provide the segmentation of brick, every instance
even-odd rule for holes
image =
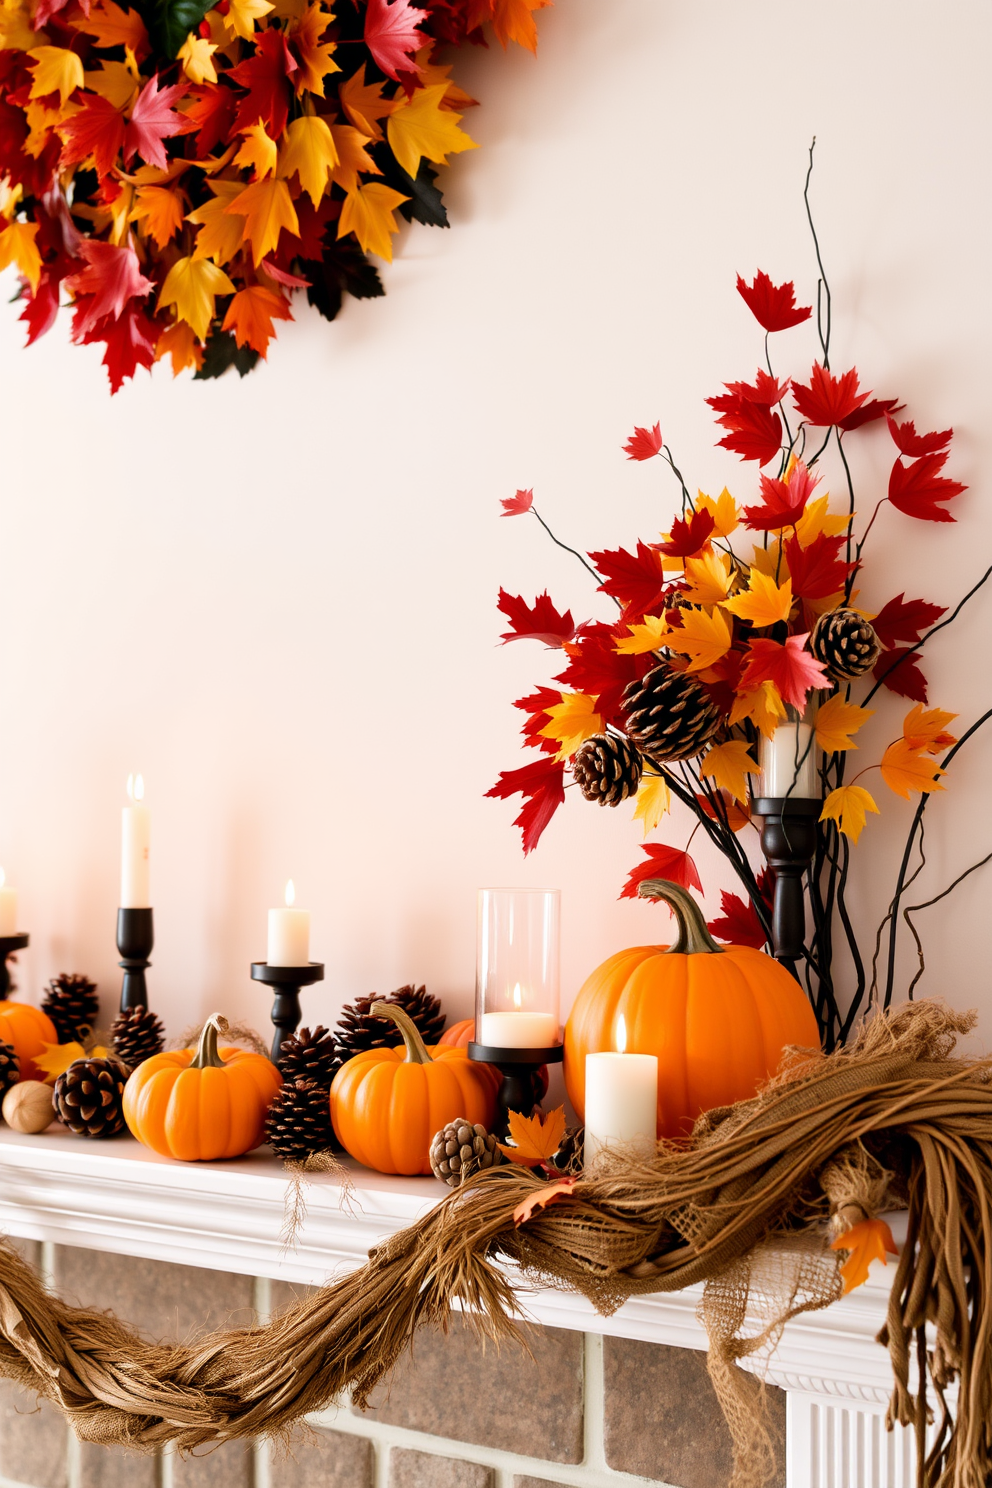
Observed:
[[[493,1470],[480,1464],[410,1449],[392,1448],[389,1461],[389,1488],[494,1488],[495,1475]]]
[[[3,1477],[38,1488],[66,1488],[68,1480],[67,1456],[68,1430],[64,1417],[51,1406],[10,1382],[2,1381],[0,1385],[0,1473]]]
[[[254,1479],[252,1447],[247,1443],[238,1441],[226,1443],[213,1449],[199,1449],[196,1454],[183,1458],[176,1454],[171,1462],[174,1488],[253,1488]]]
[[[119,1318],[157,1340],[182,1341],[216,1327],[248,1325],[252,1320],[252,1279],[241,1275],[150,1260],[115,1256],[105,1252],[59,1246],[56,1255],[56,1284],[60,1296],[84,1306],[113,1310]]]
[[[100,1446],[90,1443],[80,1443],[81,1474],[80,1478],[81,1488],[155,1488],[158,1481],[158,1464],[155,1456],[136,1453],[120,1449]]]
[[[562,1488],[561,1483],[528,1475],[522,1476],[516,1475],[513,1480],[513,1488]]]
[[[706,1369],[705,1355],[699,1351],[665,1347],[637,1341],[609,1337],[604,1340],[604,1418],[606,1461],[612,1468],[686,1488],[710,1488],[730,1480],[732,1468],[731,1438]],[[768,1386],[767,1405],[779,1446],[779,1471],[773,1488],[784,1486],[785,1392]]]
[[[367,1439],[340,1432],[315,1428],[294,1433],[288,1449],[273,1443],[270,1447],[269,1480],[272,1488],[370,1488],[374,1480],[374,1460],[372,1443]]]

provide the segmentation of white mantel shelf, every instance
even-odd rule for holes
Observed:
[[[104,1143],[79,1139],[53,1128],[37,1137],[0,1130],[0,1230],[21,1237],[316,1286],[362,1264],[370,1248],[428,1212],[444,1195],[435,1179],[377,1175],[346,1160],[350,1189],[331,1175],[317,1175],[306,1187],[306,1218],[294,1248],[287,1250],[280,1239],[289,1180],[280,1162],[265,1149],[233,1162],[186,1164],[161,1158],[127,1136]],[[869,1282],[839,1304],[789,1323],[767,1378],[789,1389],[881,1406],[888,1398],[891,1384],[888,1356],[873,1340],[883,1321],[892,1271],[875,1264]],[[566,1293],[521,1288],[520,1299],[524,1315],[543,1324],[704,1350],[705,1334],[695,1315],[702,1288],[634,1298],[610,1318],[600,1317],[586,1300]]]

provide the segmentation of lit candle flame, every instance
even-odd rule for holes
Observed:
[[[131,773],[128,777],[127,784],[127,793],[129,798],[134,802],[139,802],[143,799],[144,793],[144,784],[143,777],[140,773],[136,774]]]
[[[616,1052],[622,1054],[626,1052],[627,1038],[627,1033],[624,1015],[621,1013],[618,1018],[615,1026],[614,1043]]]
[[[515,1008],[519,1010],[522,1006],[522,995],[519,983],[517,983],[514,988],[512,996]]]
[[[287,907],[292,907],[295,902],[295,888],[293,880],[291,879],[287,881],[285,889],[285,903]]]

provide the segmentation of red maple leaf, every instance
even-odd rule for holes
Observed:
[[[901,592],[895,599],[889,601],[871,622],[879,641],[884,648],[891,649],[901,643],[913,645],[919,642],[923,631],[942,617],[946,612],[946,608],[921,600],[905,601]]]
[[[694,556],[699,553],[709,539],[715,527],[715,519],[710,511],[704,509],[690,513],[689,519],[677,518],[673,521],[669,542],[652,546],[664,556],[686,558]]]
[[[879,657],[873,669],[873,674],[887,689],[914,702],[926,703],[928,699],[928,683],[918,664],[921,659],[921,654],[909,647],[891,649]]]
[[[84,343],[106,342],[106,350],[102,361],[108,372],[112,394],[117,392],[125,379],[131,378],[139,365],[149,368],[153,365],[160,329],[136,300],[132,300],[119,315],[107,316],[80,338]]]
[[[941,451],[950,441],[953,436],[953,428],[922,434],[917,434],[914,421],[908,420],[900,424],[891,417],[887,417],[888,429],[901,454],[913,458]]]
[[[231,69],[228,75],[248,90],[247,96],[242,100],[231,133],[237,133],[262,120],[272,138],[278,139],[285,129],[291,97],[288,80],[298,67],[282,31],[276,26],[263,31],[256,42],[254,54]]]
[[[772,681],[784,701],[803,711],[809,690],[825,686],[826,668],[806,650],[807,634],[788,637],[783,645],[771,639],[755,638],[751,640],[740,685],[743,692],[755,691],[763,681]]]
[[[734,398],[770,407],[782,401],[790,385],[788,377],[783,383],[761,368],[758,367],[754,384],[741,381],[723,384]],[[707,399],[714,408],[721,399]]]
[[[499,637],[505,642],[523,638],[539,640],[550,648],[560,647],[575,634],[575,626],[570,611],[559,613],[551,601],[547,591],[537,597],[532,607],[528,606],[521,596],[512,596],[500,587],[497,608],[510,620],[511,629]]]
[[[184,123],[182,115],[173,109],[172,104],[185,94],[184,86],[174,85],[159,90],[156,74],[145,85],[133,106],[130,119],[125,126],[123,143],[124,163],[127,168],[137,153],[148,164],[163,169],[167,167],[168,161],[163,140],[179,133]]]
[[[205,84],[192,87],[188,90],[194,99],[182,116],[184,121],[179,133],[192,133],[196,136],[194,146],[196,159],[205,159],[217,143],[229,136],[234,120],[237,98],[235,91],[225,84]]]
[[[637,898],[639,885],[648,880],[661,878],[702,893],[702,885],[694,862],[687,852],[662,844],[641,844],[641,851],[647,855],[646,861],[635,866],[630,872],[619,897]]]
[[[28,326],[28,336],[25,344],[29,346],[50,329],[55,322],[59,306],[59,289],[60,277],[49,272],[47,266],[42,268],[42,273],[33,295],[28,288],[25,295],[24,307],[19,317]]]
[[[794,282],[790,281],[778,286],[774,285],[768,275],[761,271],[757,271],[753,283],[749,286],[741,276],[737,275],[737,289],[758,321],[766,331],[773,332],[790,328],[807,320],[812,312],[811,307],[797,307],[795,300]]]
[[[845,561],[838,556],[845,543],[844,537],[829,537],[821,532],[805,549],[795,537],[787,539],[784,550],[792,583],[793,596],[810,601],[827,598],[843,589],[849,575],[857,565]]]
[[[596,710],[606,723],[620,724],[623,718],[622,697],[627,685],[657,664],[657,659],[651,654],[636,656],[618,653],[614,646],[621,629],[596,622],[582,627],[574,641],[567,644],[565,648],[569,658],[566,668],[554,680],[573,690],[585,693],[596,698]]]
[[[624,549],[590,552],[589,557],[604,578],[599,590],[618,600],[624,607],[625,619],[630,619],[641,616],[660,599],[664,583],[661,557],[658,551],[638,540],[636,554],[630,554]]]
[[[814,363],[809,387],[793,380],[792,388],[795,405],[802,418],[817,427],[840,425],[865,404],[870,396],[869,392],[860,393],[857,370],[852,369],[838,377],[818,363]]]
[[[872,398],[839,422],[838,427],[847,432],[854,430],[868,423],[876,421],[893,412],[900,410],[903,405],[899,404],[898,399],[876,399]]]
[[[526,742],[545,753],[557,754],[559,746],[556,740],[541,736],[540,732],[551,720],[552,715],[547,710],[561,701],[561,693],[546,687],[539,687],[535,693],[515,701],[513,706],[524,711],[527,716],[521,728],[521,732]]]
[[[513,497],[500,499],[503,509],[501,516],[507,516],[525,513],[532,509],[533,501],[533,489],[518,489]]]
[[[154,287],[152,282],[141,274],[137,255],[132,247],[120,247],[94,239],[82,239],[79,245],[79,254],[86,262],[86,268],[65,278],[65,286],[76,298],[72,337],[77,342],[85,340],[90,330],[106,316],[119,316],[127,301],[133,297],[145,297]]]
[[[955,518],[938,503],[947,502],[968,488],[964,484],[939,475],[949,455],[949,451],[921,456],[906,467],[900,458],[895,461],[889,477],[888,499],[895,508],[916,519],[937,522],[955,522]]]
[[[630,459],[642,461],[659,454],[662,448],[663,440],[660,427],[660,423],[656,423],[651,430],[638,426],[634,426],[634,432],[623,447],[623,451]]]
[[[399,81],[399,72],[419,74],[421,69],[412,56],[424,45],[425,38],[419,27],[426,19],[425,12],[411,8],[410,0],[368,0],[364,32],[365,43],[381,71],[395,81]]]
[[[786,481],[761,474],[760,485],[763,502],[761,506],[745,507],[742,512],[743,522],[753,530],[771,531],[795,525],[802,516],[808,501],[819,480],[819,476],[813,476],[803,461],[797,461]]]
[[[721,891],[722,916],[708,922],[708,930],[718,939],[733,944],[750,946],[761,951],[765,947],[767,938],[752,901],[726,891]],[[772,898],[774,890],[774,880],[770,869],[764,868],[757,880],[757,886],[770,921],[772,912]]]
[[[124,141],[125,123],[121,111],[101,95],[85,93],[82,97],[82,105],[79,111],[62,123],[64,142],[60,158],[60,166],[77,164],[92,154],[98,178],[103,178],[110,174]]]
[[[720,446],[728,449],[745,460],[754,460],[763,465],[780,455],[782,427],[778,414],[772,412],[770,406],[757,399],[752,399],[731,390],[726,394],[705,400],[718,412],[717,422],[729,431],[719,442]],[[732,389],[736,385],[725,385]]]
[[[533,850],[558,807],[564,800],[564,763],[551,759],[538,759],[516,770],[500,773],[498,782],[487,792],[485,796],[504,799],[517,793],[524,794],[524,804],[513,825],[522,827],[523,846],[525,854]]]

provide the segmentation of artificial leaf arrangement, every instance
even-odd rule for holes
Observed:
[[[336,13],[314,0],[139,0],[128,9],[112,0],[3,0],[0,4],[0,267],[17,266],[29,345],[54,324],[64,290],[71,297],[75,343],[102,343],[112,392],[137,371],[168,355],[174,374],[192,366],[196,378],[216,377],[233,366],[243,375],[265,355],[277,321],[293,320],[292,298],[299,291],[329,321],[338,314],[344,294],[367,299],[385,293],[371,255],[391,262],[397,216],[442,228],[449,220],[435,177],[451,155],[476,147],[460,122],[475,101],[455,84],[438,48],[484,43],[486,26],[501,44],[537,49],[534,13],[549,0],[342,0]]]
[[[500,589],[498,606],[507,623],[501,640],[534,639],[562,658],[552,682],[517,700],[525,743],[536,752],[523,767],[501,773],[489,796],[524,798],[517,818],[525,852],[533,851],[571,783],[588,800],[615,807],[630,798],[647,837],[678,799],[732,864],[745,895],[722,893],[722,915],[708,926],[722,940],[761,948],[769,940],[773,874],[754,868],[746,843],[759,765],[759,742],[784,724],[811,723],[822,802],[816,850],[806,881],[812,928],[803,972],[827,1050],[846,1039],[867,996],[876,994],[881,943],[889,927],[882,1005],[893,998],[897,920],[928,798],[945,788],[945,769],[961,747],[992,715],[987,711],[957,739],[948,729],[957,715],[930,705],[921,652],[931,637],[951,623],[992,574],[988,569],[953,610],[902,592],[869,609],[860,595],[868,542],[902,519],[948,524],[964,485],[947,470],[953,430],[919,432],[899,399],[864,389],[857,369],[831,366],[831,298],[810,209],[811,148],[804,198],[819,270],[815,321],[811,304],[797,304],[794,283],[775,284],[763,271],[736,287],[763,332],[763,366],[707,400],[722,434],[718,442],[747,466],[748,495],[692,493],[658,424],[636,428],[623,449],[631,461],[659,460],[675,478],[679,511],[659,538],[583,554],[559,541],[535,506],[531,489],[503,500],[503,516],[532,515],[554,541],[578,558],[611,608],[607,618],[579,622],[543,592],[531,604]],[[850,921],[845,896],[852,850],[876,812],[878,780],[890,793],[918,801],[888,914],[879,933],[869,972]],[[649,842],[621,892],[633,898],[643,881],[662,878],[703,891],[688,845]],[[858,738],[882,689],[911,704],[894,736],[862,757]],[[854,451],[863,439],[892,441],[887,490],[856,493]],[[804,371],[788,377],[772,354],[772,338],[810,325],[818,337],[814,357],[797,348],[792,362]],[[857,980],[854,995],[841,1013],[833,977],[835,939],[843,941]],[[834,450],[843,494],[831,498],[823,477],[824,457]]]

